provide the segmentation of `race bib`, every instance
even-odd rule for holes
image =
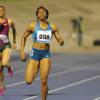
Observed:
[[[51,30],[47,31],[38,31],[37,34],[37,40],[38,42],[42,42],[49,43],[51,39],[52,35],[52,34]]]

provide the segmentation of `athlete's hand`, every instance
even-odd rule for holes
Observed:
[[[16,47],[16,43],[13,43],[13,48],[15,51]]]
[[[63,46],[64,44],[64,40],[62,40],[58,42],[60,46]]]
[[[20,52],[20,58],[24,63],[26,60],[26,54],[24,52]]]

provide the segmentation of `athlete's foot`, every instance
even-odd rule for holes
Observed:
[[[9,67],[8,70],[8,75],[11,77],[13,77],[13,71],[12,67]]]
[[[0,87],[0,96],[3,96],[5,92],[6,88],[4,87]]]

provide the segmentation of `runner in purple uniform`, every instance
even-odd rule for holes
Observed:
[[[8,74],[11,78],[13,75],[13,70],[10,64],[9,63],[11,55],[11,45],[9,39],[9,28],[11,27],[13,34],[13,49],[17,48],[16,47],[16,30],[14,22],[10,19],[9,19],[4,15],[6,14],[5,7],[4,6],[0,6],[0,95],[3,95],[5,90],[4,78],[4,74],[3,69],[6,67],[8,70]]]

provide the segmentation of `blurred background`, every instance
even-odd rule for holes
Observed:
[[[58,46],[56,41],[55,38],[53,38],[51,44],[51,48],[52,52],[57,52],[76,53],[99,53],[100,51],[100,42],[99,44],[100,36],[100,10],[99,12],[100,6],[100,0],[0,0],[0,5],[4,5],[6,8],[6,12],[7,12],[6,16],[9,18],[10,18],[15,22],[17,30],[17,50],[21,49],[20,48],[20,42],[22,35],[24,32],[29,23],[37,19],[36,18],[35,14],[36,10],[39,6],[44,6],[48,9],[49,13],[49,17],[48,21],[49,21],[56,24],[62,37],[63,37],[65,41],[65,45],[62,47]],[[74,30],[73,24],[72,21],[73,19],[77,20],[80,16],[83,18],[82,23],[82,42],[80,47],[78,44],[78,32]],[[25,47],[26,51],[27,51],[31,49],[31,45],[32,41],[31,40],[31,35],[27,40],[26,49]],[[10,30],[10,37],[12,43],[12,35]],[[94,43],[96,39],[99,42],[96,44]]]

